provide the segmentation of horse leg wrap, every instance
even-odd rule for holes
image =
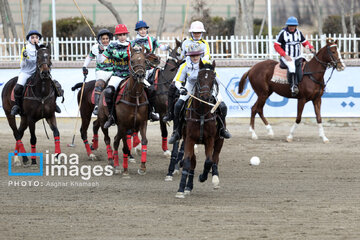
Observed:
[[[127,169],[128,169],[128,154],[123,154],[123,166],[124,170]]]
[[[14,152],[14,155],[17,156],[19,152],[19,150],[18,141],[16,141]]]
[[[168,150],[167,141],[167,137],[162,137],[162,147],[163,151],[167,151]]]
[[[31,145],[31,153],[36,153],[36,145]],[[36,164],[36,156],[31,155],[33,156],[31,156],[32,164]]]
[[[82,142],[84,142],[88,157],[92,152],[90,146],[87,139]]]
[[[94,134],[92,141],[92,146],[91,146],[93,150],[99,149],[98,148],[98,134]]]
[[[20,153],[26,153],[26,151],[23,144],[21,140],[18,140],[17,142],[17,146],[19,147],[17,147]]]
[[[147,153],[147,145],[142,145],[141,154],[141,163],[146,163]]]
[[[189,172],[188,174],[188,171],[184,170],[183,169],[181,179],[178,192],[184,192],[186,184],[186,180],[188,176]]]
[[[138,136],[138,133],[134,133],[133,136],[133,147],[135,147],[139,144],[140,144],[141,141],[140,140]]]
[[[131,135],[128,134],[126,137],[127,137],[127,141],[126,139],[127,145],[128,146],[130,153],[131,151],[131,147],[132,149],[131,144]]]
[[[118,151],[114,151],[113,155],[114,161],[114,167],[119,166],[119,162]]]
[[[113,154],[112,149],[110,145],[107,145],[106,149],[107,151],[108,159],[113,159]]]
[[[193,188],[194,171],[195,170],[190,170],[188,176],[188,180],[186,185],[186,189],[191,191]]]
[[[218,169],[218,167],[216,163],[215,162],[212,166],[212,176],[216,175],[219,176]]]
[[[54,137],[55,147],[55,152],[56,154],[60,154],[61,153],[60,142],[60,138],[61,137],[58,136]]]

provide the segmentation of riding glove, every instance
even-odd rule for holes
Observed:
[[[83,69],[83,75],[86,76],[88,75],[88,70],[85,66],[81,69]]]
[[[180,93],[180,95],[187,95],[188,92],[186,88],[182,87],[181,87],[179,91]]]

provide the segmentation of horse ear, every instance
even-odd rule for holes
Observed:
[[[202,59],[200,59],[199,65],[199,69],[202,69],[204,66]]]
[[[339,39],[335,40],[335,44],[337,45],[338,44],[338,40]]]
[[[141,49],[142,47],[142,52],[145,53],[150,53],[150,51],[148,51],[147,47],[146,49],[144,45],[142,45]]]
[[[214,59],[212,65],[215,70],[215,68],[216,64]]]
[[[180,46],[181,44],[181,42],[176,38],[175,37],[176,45],[176,46]]]

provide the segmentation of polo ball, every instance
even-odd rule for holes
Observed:
[[[259,157],[255,156],[253,156],[250,160],[250,164],[256,166],[260,164],[260,160]]]

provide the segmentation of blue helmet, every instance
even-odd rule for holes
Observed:
[[[42,36],[38,31],[34,30],[30,30],[26,37],[27,40],[29,40],[29,38],[31,35],[35,35],[34,34],[39,36],[39,40],[41,40]]]
[[[289,25],[292,26],[297,26],[299,25],[298,22],[297,18],[293,16],[292,16],[288,18],[286,22],[286,25],[289,26]]]
[[[140,21],[137,22],[135,26],[135,31],[136,31],[141,28],[147,28],[148,30],[149,27],[145,21],[140,20]]]

